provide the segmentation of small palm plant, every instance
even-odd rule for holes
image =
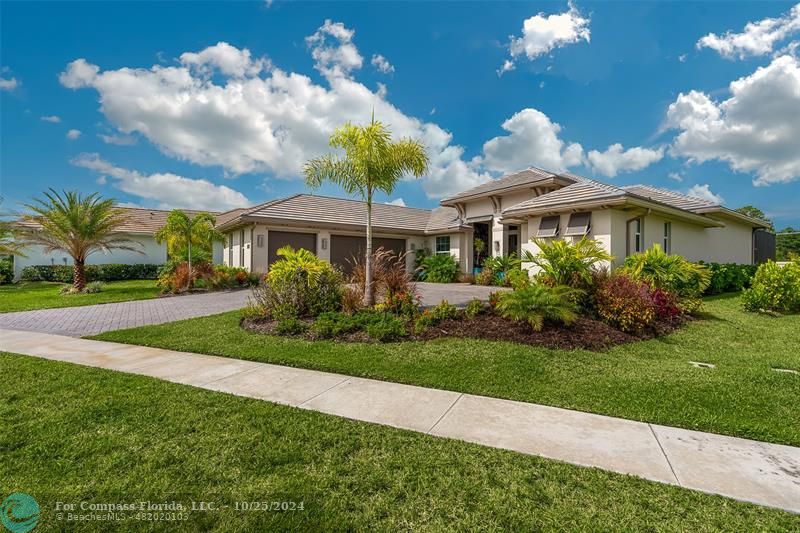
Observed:
[[[325,180],[341,186],[348,194],[358,194],[366,204],[365,296],[364,303],[368,306],[374,305],[372,230],[372,203],[375,192],[380,191],[391,195],[398,181],[405,175],[420,177],[427,172],[429,159],[424,146],[416,140],[406,139],[392,141],[389,129],[379,121],[375,121],[373,116],[371,124],[360,126],[348,123],[334,131],[330,138],[330,146],[345,151],[342,157],[329,154],[307,162],[304,167],[305,181],[311,187],[319,187]]]
[[[534,254],[526,250],[523,257],[523,261],[532,263],[540,269],[541,275],[554,285],[580,286],[591,282],[592,273],[601,263],[613,260],[613,256],[608,253],[598,241],[583,237],[579,241],[572,243],[562,240],[539,239],[535,238],[531,240],[539,249],[538,253]]]
[[[169,257],[186,257],[188,265],[187,289],[190,288],[193,279],[192,270],[193,247],[198,251],[201,257],[210,257],[214,241],[224,242],[225,236],[215,229],[215,220],[214,216],[206,212],[199,213],[192,217],[180,210],[173,210],[168,216],[165,225],[154,234],[155,240],[160,244],[166,241]]]
[[[22,246],[16,237],[17,231],[14,227],[11,222],[4,220],[0,220],[0,257],[5,256],[14,256],[12,255],[25,256],[22,252]]]
[[[573,323],[578,318],[577,307],[574,301],[580,291],[564,285],[552,287],[540,284],[529,284],[513,291],[504,293],[499,296],[496,309],[502,316],[520,322],[527,322],[534,331],[541,331],[545,321],[562,323],[568,325]]]
[[[43,199],[34,199],[33,203],[24,205],[31,212],[22,216],[21,220],[26,227],[20,230],[21,241],[25,245],[40,245],[45,253],[60,251],[69,254],[73,260],[73,288],[75,292],[82,292],[86,287],[85,264],[88,256],[98,251],[107,252],[115,249],[133,251],[141,253],[141,244],[121,235],[120,231],[125,221],[124,215],[114,207],[113,199],[103,199],[96,192],[85,196],[76,191],[63,191],[61,194],[50,188]]]
[[[624,267],[628,274],[637,279],[647,282],[651,287],[674,292],[678,294],[688,290],[696,293],[695,296],[699,296],[709,286],[711,279],[711,272],[707,267],[687,260],[683,256],[667,254],[656,242],[645,252],[633,255],[627,258]]]

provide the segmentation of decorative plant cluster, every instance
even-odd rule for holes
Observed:
[[[730,292],[738,292],[750,287],[752,280],[756,273],[758,265],[728,263],[708,263],[706,265],[711,273],[711,278],[709,286],[706,291],[706,294],[718,294]]]
[[[86,282],[99,281],[107,282],[112,281],[148,279],[156,279],[163,265],[149,264],[91,264],[85,266]],[[20,276],[22,281],[45,281],[65,283],[73,283],[73,265],[35,265],[23,268]]]
[[[459,272],[459,265],[455,258],[449,254],[435,254],[424,257],[420,262],[418,277],[419,280],[434,283],[452,283],[458,280]]]
[[[259,274],[249,273],[243,268],[220,265],[213,265],[208,262],[193,263],[190,268],[188,261],[166,263],[162,268],[156,283],[163,293],[177,293],[185,291],[190,287],[196,290],[228,290],[238,288],[253,287],[259,284]]]
[[[787,313],[795,313],[800,312],[800,260],[796,260],[782,266],[770,261],[759,266],[752,281],[751,287],[742,293],[742,300],[745,310],[754,312]]]
[[[13,262],[10,258],[0,258],[0,284],[7,284],[12,282],[14,277]]]

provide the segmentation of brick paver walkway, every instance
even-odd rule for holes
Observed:
[[[48,309],[0,314],[0,328],[80,337],[98,334],[102,332],[163,323],[226,312],[242,308],[247,302],[251,294],[250,290],[198,294],[68,308]],[[433,306],[445,299],[455,305],[463,305],[473,298],[488,299],[488,295],[499,288],[458,284],[445,284],[417,283],[418,290],[424,306]]]

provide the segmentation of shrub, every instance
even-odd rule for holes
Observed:
[[[316,338],[333,338],[361,329],[365,321],[363,317],[352,316],[337,312],[327,312],[319,315],[315,320],[311,327],[311,331]]]
[[[84,289],[84,292],[88,294],[101,293],[104,289],[104,283],[99,281],[95,281],[87,284]]]
[[[532,284],[522,288],[500,294],[497,309],[501,316],[520,322],[527,322],[534,331],[541,331],[545,321],[567,324],[573,323],[578,317],[572,298],[577,290],[566,286],[549,287],[541,284]]]
[[[427,282],[436,283],[452,283],[456,281],[459,273],[459,265],[455,258],[449,254],[437,254],[426,257],[422,262],[420,268],[420,279]]]
[[[527,285],[531,284],[531,279],[528,271],[521,269],[515,269],[508,272],[506,276],[507,285],[515,289],[522,288]]]
[[[363,300],[364,296],[364,291],[352,286],[345,286],[342,293],[342,310],[347,314],[353,315],[364,308]]]
[[[710,284],[706,290],[706,294],[717,294],[729,292],[739,292],[746,288],[750,287],[752,279],[758,269],[758,265],[727,263],[723,264],[717,263],[709,263],[707,266],[711,274]]]
[[[370,337],[381,342],[386,342],[398,339],[407,335],[405,320],[390,314],[382,314],[380,320],[372,322],[366,325],[365,330]]]
[[[86,265],[86,282],[97,281],[116,281],[138,279],[158,279],[162,265],[150,264],[100,264],[96,265]],[[67,283],[73,283],[73,265],[34,265],[23,268],[20,276],[23,281],[45,281]]]
[[[493,309],[497,307],[501,293],[499,292],[494,292],[490,293],[488,298],[490,307]]]
[[[264,309],[265,314],[279,320],[309,316],[313,317],[325,312],[338,310],[342,307],[343,280],[340,272],[335,269],[326,261],[320,259],[310,252],[303,249],[295,250],[288,246],[278,250],[278,255],[283,258],[273,263],[263,285],[255,288],[253,292],[256,304]]]
[[[512,272],[521,272],[521,261],[514,252],[508,255],[487,258],[484,262],[484,268],[487,268],[494,274],[490,284],[505,286],[511,286],[509,278]]]
[[[654,244],[651,248],[642,253],[630,256],[626,259],[624,269],[634,278],[646,282],[655,289],[663,289],[674,293],[681,299],[698,299],[708,287],[711,280],[711,271],[701,264],[693,263],[678,255],[666,254],[658,244]]]
[[[308,329],[308,325],[295,317],[291,317],[280,320],[275,327],[275,332],[280,335],[298,335],[303,333]]]
[[[384,302],[375,307],[381,310],[390,312],[394,314],[409,317],[413,317],[419,313],[419,297],[405,292],[388,294]]]
[[[745,310],[761,312],[768,311],[782,313],[791,313],[800,312],[800,262],[790,262],[782,267],[771,260],[759,266],[753,279],[751,288],[745,290],[742,294],[742,300]]]
[[[256,320],[265,318],[264,310],[262,308],[250,301],[241,311],[241,315],[243,319],[247,319]]]
[[[624,332],[631,333],[640,333],[646,328],[652,325],[656,315],[655,305],[648,285],[644,282],[633,278],[623,272],[618,272],[601,280],[595,294],[596,306],[597,313],[604,322]]]
[[[495,283],[496,275],[494,271],[488,266],[485,263],[480,273],[476,276],[475,281],[476,284],[487,286],[493,285]]]
[[[13,262],[11,259],[0,259],[0,284],[7,284],[12,282],[14,277]]]
[[[413,301],[417,296],[417,291],[411,274],[407,271],[406,264],[407,253],[398,254],[391,250],[386,250],[382,246],[373,252],[372,260],[373,276],[373,293],[379,295],[379,299],[385,301],[389,300],[396,301],[399,294],[403,299],[408,295]],[[358,287],[363,295],[366,281],[366,271],[364,258],[353,258],[353,272],[349,281]]]
[[[681,315],[683,311],[679,304],[677,297],[672,293],[662,289],[652,289],[650,293],[654,307],[655,317],[659,320],[671,320]]]
[[[440,303],[431,310],[431,314],[434,320],[439,321],[447,319],[457,318],[459,314],[457,308],[446,300],[442,300]]]
[[[532,263],[540,269],[538,277],[549,285],[564,285],[576,288],[585,288],[592,282],[592,272],[600,267],[602,263],[611,261],[613,257],[607,253],[600,242],[583,237],[578,241],[573,243],[559,239],[531,239],[539,249],[537,255],[525,250],[523,261]]]
[[[65,285],[61,287],[59,291],[60,295],[71,295],[78,294],[81,292],[74,288],[74,286],[70,285]]]
[[[203,279],[207,280],[212,278],[215,271],[213,266],[209,263],[198,263],[192,265],[191,272],[187,262],[182,262],[178,263],[169,263],[162,268],[156,284],[163,292],[178,293],[192,287],[198,280]]]
[[[479,299],[476,298],[469,301],[465,307],[464,313],[467,318],[473,318],[485,311],[485,306],[483,302]]]

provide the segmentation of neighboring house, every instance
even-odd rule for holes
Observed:
[[[88,257],[87,264],[164,264],[167,259],[166,243],[157,244],[153,236],[156,231],[165,225],[167,217],[171,211],[124,207],[118,207],[125,214],[125,222],[120,232],[132,240],[139,243],[141,253],[123,250],[113,250],[107,253],[97,252]],[[68,254],[61,252],[46,254],[41,246],[28,246],[22,250],[26,257],[16,256],[14,260],[14,279],[18,280],[23,269],[28,266],[57,264],[72,265],[72,259]],[[222,243],[215,243],[213,254],[215,263],[222,263]],[[200,211],[185,210],[186,214],[193,215]]]
[[[360,201],[305,194],[298,194],[286,198],[276,199],[248,209],[237,209],[220,214],[217,228],[228,236],[223,253],[223,261],[226,265],[246,268],[250,271],[265,272],[270,264],[278,259],[277,251],[287,245],[297,248],[305,248],[336,265],[346,272],[351,270],[354,258],[362,257],[366,244],[366,204]],[[401,253],[406,252],[407,270],[412,271],[416,251],[422,249],[451,254],[466,264],[466,258],[470,253],[471,240],[466,237],[472,231],[459,220],[456,209],[445,207],[429,210],[376,203],[372,205],[373,249],[381,247]]]
[[[627,256],[643,251],[656,242],[668,252],[681,255],[693,261],[727,262],[747,264],[763,260],[769,253],[770,234],[764,231],[768,226],[765,222],[745,216],[709,201],[667,190],[642,185],[618,187],[568,173],[555,174],[538,168],[530,168],[483,184],[441,201],[441,205],[455,208],[464,222],[473,228],[473,234],[465,234],[469,248],[476,237],[484,239],[492,255],[519,254],[526,250],[536,253],[539,249],[531,241],[532,237],[578,239],[584,236],[598,240],[614,258],[614,265],[622,263]],[[468,269],[472,267],[477,256],[473,253]]]

